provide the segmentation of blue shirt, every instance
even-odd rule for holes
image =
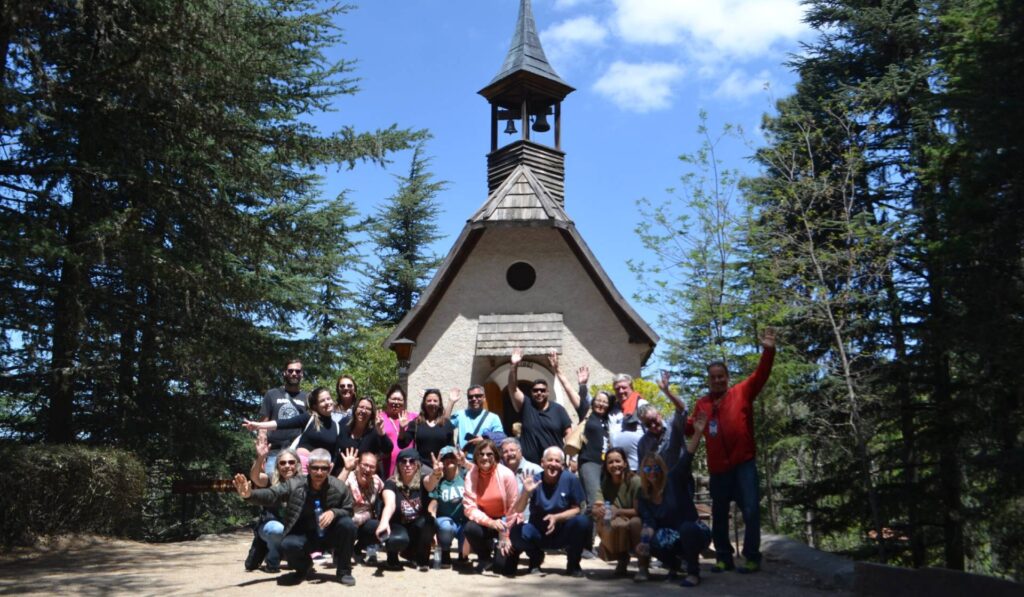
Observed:
[[[568,470],[564,470],[554,485],[549,485],[543,481],[543,473],[536,477],[541,481],[530,497],[530,520],[533,525],[546,531],[546,525],[543,519],[547,514],[558,514],[576,506],[582,506],[585,502],[585,494],[582,485],[577,476]]]
[[[499,415],[481,408],[474,417],[468,408],[454,413],[450,420],[456,429],[456,436],[459,448],[464,450],[467,445],[466,434],[479,436],[489,431],[503,432],[503,427]],[[473,453],[467,453],[466,458],[472,461]],[[481,423],[481,417],[483,421],[477,432],[477,425]]]

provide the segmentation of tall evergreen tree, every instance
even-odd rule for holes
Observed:
[[[61,442],[80,440],[117,443],[183,459],[219,453],[228,421],[254,408],[241,397],[264,388],[287,354],[302,354],[304,342],[294,339],[295,321],[314,316],[322,293],[355,259],[348,245],[352,207],[343,197],[325,201],[318,194],[317,167],[370,161],[382,163],[387,153],[408,147],[418,134],[393,127],[365,134],[348,127],[326,135],[303,118],[355,91],[348,61],[327,62],[323,51],[342,39],[334,23],[347,9],[301,0],[206,0],[186,3],[158,0],[151,2],[6,2],[0,43],[3,110],[0,131],[6,152],[0,158],[0,280],[4,285],[2,381],[6,421],[26,437]]]
[[[415,304],[440,260],[430,249],[430,244],[440,238],[436,221],[440,210],[434,198],[447,186],[447,181],[435,181],[434,176],[428,169],[430,160],[422,155],[424,146],[418,145],[413,152],[408,176],[398,177],[398,190],[377,210],[370,231],[379,263],[368,270],[367,283],[364,293],[364,305],[374,326],[395,326]]]

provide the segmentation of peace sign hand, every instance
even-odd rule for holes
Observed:
[[[441,477],[443,474],[443,470],[444,466],[442,460],[438,458],[437,453],[431,453],[433,473],[435,477]]]

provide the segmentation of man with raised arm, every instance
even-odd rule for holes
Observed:
[[[511,354],[508,384],[507,388],[511,398],[511,402],[515,410],[522,413],[522,431],[521,435],[522,451],[525,458],[533,462],[539,462],[546,448],[553,446],[563,449],[565,437],[570,433],[572,422],[563,406],[550,401],[547,380],[537,379],[531,385],[531,395],[529,401],[518,387],[517,368],[523,357],[523,350],[516,347]]]
[[[300,391],[300,384],[303,378],[303,366],[300,360],[294,359],[287,362],[282,373],[284,386],[270,389],[264,396],[259,412],[259,421],[278,421],[296,417],[307,413],[307,392]],[[279,429],[268,432],[267,436],[270,450],[265,461],[265,471],[268,476],[273,476],[278,452],[287,447],[302,433],[302,429]]]
[[[502,432],[503,428],[500,417],[496,414],[486,409],[485,401],[486,397],[484,387],[480,385],[472,385],[467,390],[467,408],[457,411],[451,415],[451,423],[455,427],[456,443],[460,450],[464,451],[469,461],[473,461],[473,452],[477,444],[482,440],[485,433]],[[451,390],[451,407],[459,398],[459,391],[456,387]]]
[[[733,548],[729,540],[728,521],[730,503],[735,501],[741,511],[745,528],[742,554],[746,562],[739,572],[757,572],[760,568],[761,556],[760,549],[759,486],[753,423],[753,402],[769,378],[775,356],[776,336],[773,328],[765,328],[761,340],[763,350],[758,366],[753,374],[738,384],[730,386],[728,366],[720,360],[707,365],[709,392],[697,401],[686,427],[687,435],[693,433],[693,418],[698,415],[706,416],[707,424],[703,430],[706,446],[712,504],[713,539],[717,562],[711,571],[722,572],[734,569]]]
[[[236,491],[245,500],[260,506],[285,505],[284,536],[280,547],[294,572],[279,579],[279,585],[297,585],[307,578],[313,567],[312,551],[333,549],[337,580],[348,587],[356,584],[352,574],[352,558],[356,527],[352,519],[353,507],[352,495],[345,483],[330,475],[332,464],[331,454],[326,449],[318,448],[309,453],[308,476],[295,476],[266,489],[253,489],[249,480],[240,473],[233,478]]]

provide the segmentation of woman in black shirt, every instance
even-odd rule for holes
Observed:
[[[437,476],[433,475],[435,462],[443,447],[454,444],[453,440],[454,428],[450,421],[444,408],[440,391],[436,389],[427,389],[424,393],[421,403],[419,416],[409,423],[407,427],[398,436],[399,448],[414,447],[419,454],[424,485],[428,491],[432,491],[438,482]]]
[[[383,431],[380,420],[377,416],[376,406],[371,398],[365,396],[358,399],[355,403],[352,416],[341,430],[341,435],[338,445],[339,453],[343,453],[350,448],[355,448],[359,454],[370,452],[376,454],[378,458],[378,463],[383,463],[385,456],[389,458],[392,450],[393,444]],[[377,469],[383,468],[379,464]],[[335,459],[340,462],[341,458]]]
[[[420,571],[427,571],[430,548],[436,529],[436,524],[427,507],[429,502],[428,493],[422,485],[420,471],[420,458],[416,450],[408,448],[401,451],[398,456],[395,474],[386,482],[382,494],[384,504],[380,522],[377,528],[376,535],[384,545],[387,552],[387,566],[391,569],[402,569],[398,557],[399,553],[408,548]]]

